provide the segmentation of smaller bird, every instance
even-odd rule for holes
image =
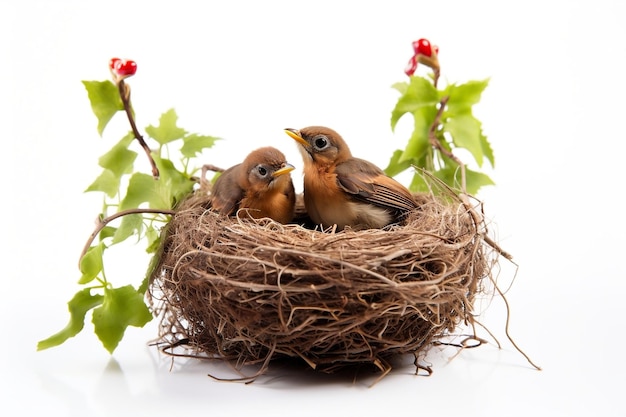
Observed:
[[[285,129],[286,133],[298,143],[304,162],[304,201],[307,212],[313,222],[326,228],[336,225],[339,231],[348,226],[355,229],[382,228],[391,224],[400,222],[409,211],[418,208],[418,204],[409,190],[394,179],[388,176],[378,167],[369,161],[353,157],[348,146],[342,137],[335,130],[322,126],[311,126],[299,130],[290,128]]]
[[[231,215],[244,208],[250,217],[257,218],[263,218],[268,217],[280,223],[289,223],[294,218],[295,198],[295,192],[290,173],[295,167],[286,162],[284,154],[274,147],[262,147],[251,152],[242,163],[233,166],[223,172],[217,179],[212,187],[211,206],[217,211],[226,215]]]

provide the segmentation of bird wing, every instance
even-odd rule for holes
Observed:
[[[418,207],[417,203],[408,189],[394,179],[386,175],[380,168],[368,161],[356,158],[353,158],[342,163],[338,164],[335,171],[337,176],[338,185],[346,192],[352,195],[357,199],[379,206],[385,207],[397,211],[403,212],[412,210]]]
[[[241,163],[228,169],[221,174],[213,185],[212,189],[211,206],[216,210],[226,215],[230,215],[237,209],[240,202],[244,196],[244,191],[239,185],[237,180],[239,175],[239,171],[241,168]]]

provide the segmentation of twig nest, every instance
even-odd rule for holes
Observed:
[[[371,364],[387,372],[390,356],[411,353],[417,357],[436,341],[453,333],[459,323],[473,324],[472,303],[494,264],[487,259],[484,241],[484,225],[477,213],[453,193],[440,197],[430,194],[416,195],[421,202],[420,208],[408,216],[405,223],[380,230],[325,232],[304,227],[306,214],[300,201],[298,224],[283,225],[267,219],[253,220],[242,215],[229,218],[209,210],[207,193],[197,192],[181,204],[165,230],[161,249],[152,266],[150,291],[156,311],[160,317],[160,337],[171,346],[184,344],[199,356],[235,361],[237,365],[260,364],[264,370],[274,358],[299,357],[313,368],[328,372],[354,364]]]

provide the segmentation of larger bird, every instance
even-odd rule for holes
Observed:
[[[348,226],[354,229],[381,228],[401,221],[406,213],[418,207],[417,203],[408,189],[392,178],[386,175],[379,167],[368,161],[353,157],[347,144],[337,132],[327,127],[319,126],[311,126],[299,130],[289,128],[284,131],[292,138],[297,141],[304,160],[304,198],[306,211],[315,224],[320,224],[327,228],[336,225],[339,231]]]
[[[216,210],[227,215],[231,215],[244,208],[250,217],[257,218],[269,217],[280,223],[288,223],[293,219],[295,203],[295,192],[290,173],[295,167],[287,162],[282,152],[272,147],[263,147],[251,152],[242,163],[232,166],[221,174],[212,187],[211,206]]]

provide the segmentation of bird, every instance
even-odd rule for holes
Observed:
[[[302,129],[285,128],[285,133],[297,142],[303,158],[304,166],[303,192],[305,209],[312,221],[326,229],[336,226],[338,230],[342,230],[347,226],[355,230],[381,228],[401,222],[408,212],[418,208],[418,203],[408,189],[373,163],[353,156],[347,144],[340,134],[330,128],[323,126],[310,126]]]
[[[291,222],[294,216],[296,194],[290,173],[296,168],[287,162],[283,153],[274,147],[262,147],[249,153],[243,161],[225,170],[217,179],[211,189],[210,205],[215,211],[230,216],[244,208],[250,217],[258,219],[267,217],[284,224]]]

